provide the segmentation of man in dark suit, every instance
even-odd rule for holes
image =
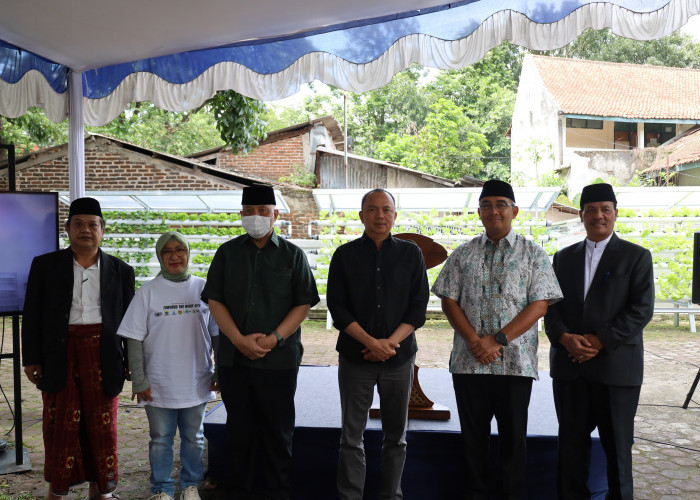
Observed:
[[[121,392],[125,378],[125,356],[122,339],[115,333],[134,294],[135,277],[133,268],[122,261],[104,253],[98,248],[104,235],[105,224],[99,203],[91,198],[78,198],[71,203],[66,228],[70,242],[69,248],[34,258],[29,274],[23,316],[22,339],[22,357],[26,375],[43,393],[43,430],[45,450],[45,477],[49,484],[48,499],[58,499],[67,494],[70,486],[90,480],[89,498],[117,498],[112,494],[118,483],[116,422],[117,396]]]
[[[654,283],[651,253],[647,249],[618,238],[613,232],[617,214],[617,202],[610,184],[594,184],[584,187],[581,197],[579,213],[587,234],[586,240],[556,252],[553,266],[565,298],[550,307],[545,317],[546,332],[551,342],[550,363],[555,405],[559,422],[558,481],[559,497],[563,499],[591,499],[587,484],[591,445],[591,432],[597,427],[607,459],[608,492],[606,499],[633,499],[632,456],[634,422],[643,376],[643,330],[653,315]]]

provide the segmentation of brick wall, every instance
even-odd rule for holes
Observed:
[[[208,178],[205,174],[186,171],[186,167],[167,166],[161,161],[144,159],[143,155],[128,152],[114,145],[87,142],[85,154],[85,191],[127,191],[176,190],[181,191],[204,190],[225,190],[234,189],[231,185]],[[54,155],[52,159],[29,166],[18,164],[16,175],[17,191],[69,191],[68,157]],[[281,219],[292,221],[293,231],[292,238],[306,238],[308,231],[308,221],[318,219],[318,212],[310,190],[291,186],[275,187],[281,190],[290,207],[291,213],[282,215]],[[8,190],[8,180],[6,175],[0,175],[0,190]],[[67,207],[59,202],[60,216],[59,221],[64,221],[67,216]],[[299,143],[289,140],[286,147]]]
[[[304,141],[308,139],[308,134],[302,134],[283,139],[267,144],[263,144],[256,148],[251,153],[235,155],[228,149],[223,150],[219,155],[216,165],[223,168],[230,168],[243,173],[250,173],[276,182],[281,177],[289,176],[299,166],[304,166],[305,162],[304,151]]]
[[[138,191],[161,190],[213,190],[232,189],[229,185],[204,178],[193,173],[189,173],[176,167],[169,167],[153,162],[136,160],[123,153],[119,149],[106,146],[97,146],[87,151],[88,142],[85,153],[85,191],[118,191],[131,190]],[[21,163],[17,166],[16,179],[16,187],[18,191],[69,191],[69,174],[67,155],[23,168]],[[8,190],[8,177],[0,175],[0,190]],[[62,221],[67,215],[67,207],[59,203]]]
[[[228,185],[199,177],[174,167],[167,167],[143,161],[136,161],[116,152],[85,151],[85,191],[108,190],[213,190],[232,189]],[[20,164],[16,175],[17,191],[67,191],[69,187],[68,162],[67,156],[24,168]],[[7,178],[5,175],[0,182],[5,190],[7,187]]]
[[[316,204],[310,189],[287,187],[282,187],[280,190],[290,208],[290,214],[280,214],[280,219],[292,221],[292,237],[297,238],[304,239],[308,238],[308,226],[310,221],[318,220],[319,215],[319,211]],[[313,233],[317,233],[316,229]]]
[[[308,132],[261,145],[248,154],[234,155],[228,148],[220,152],[217,161],[217,166],[223,168],[230,168],[242,173],[249,173],[277,183],[281,177],[288,176],[305,163],[305,146],[308,142]],[[280,189],[290,208],[290,214],[281,214],[279,219],[292,221],[292,238],[308,238],[308,222],[318,219],[318,210],[310,189],[288,186],[280,187],[275,185],[275,189]]]

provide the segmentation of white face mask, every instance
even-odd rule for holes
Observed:
[[[254,215],[252,216],[241,216],[242,225],[246,231],[252,238],[258,239],[267,235],[272,227],[272,218],[263,216]]]

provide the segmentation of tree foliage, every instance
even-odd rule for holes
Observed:
[[[352,137],[354,151],[373,158],[384,140],[392,134],[399,136],[410,134],[424,127],[432,97],[426,94],[420,80],[427,71],[416,66],[412,66],[396,75],[390,83],[376,90],[360,94],[351,94],[352,114],[348,119],[348,135]]]
[[[211,109],[221,138],[226,144],[230,145],[233,153],[248,152],[258,145],[258,139],[266,137],[265,123],[262,117],[265,111],[265,103],[246,97],[232,90],[218,91],[215,96],[207,102]]]
[[[14,144],[16,149],[16,155],[21,156],[35,150],[67,142],[68,136],[68,125],[67,121],[57,124],[48,119],[41,108],[29,108],[27,113],[17,118],[12,119],[0,116],[0,142],[7,144]]]
[[[546,55],[613,62],[689,68],[700,68],[700,45],[688,34],[676,32],[666,37],[654,40],[644,41],[630,39],[614,35],[609,29],[599,30],[587,29],[575,40],[563,48],[539,53]]]
[[[490,51],[480,62],[460,70],[433,72],[413,67],[396,75],[390,83],[381,89],[355,96],[349,128],[356,153],[398,162],[406,166],[455,179],[463,175],[508,179],[510,168],[510,145],[506,135],[511,119],[518,79],[523,57],[519,48],[505,43]],[[443,148],[443,155],[435,154],[439,148]],[[438,132],[438,123],[446,129]],[[455,107],[447,106],[446,101]]]
[[[398,163],[404,166],[451,179],[457,180],[466,175],[474,176],[480,174],[483,168],[482,155],[487,148],[486,138],[456,104],[448,99],[440,98],[430,108],[425,120],[425,126],[414,133],[401,135],[391,132],[377,147],[377,158]]]
[[[266,129],[268,132],[315,119],[323,116],[332,115],[342,124],[343,112],[343,91],[330,86],[330,93],[319,93],[315,85],[311,83],[308,88],[312,93],[303,97],[303,101],[298,104],[287,106],[268,105],[265,117],[267,124]]]
[[[114,120],[102,127],[86,127],[87,131],[106,135],[151,149],[177,155],[184,155],[214,147],[221,144],[221,140],[217,132],[213,115],[201,109],[185,112],[170,112],[159,108],[148,102],[134,103]]]
[[[429,86],[429,92],[454,101],[485,136],[488,146],[482,159],[484,166],[482,177],[489,179],[496,178],[508,180],[510,173],[510,141],[505,137],[511,122],[520,71],[522,66],[523,52],[517,47],[504,42],[487,53],[481,61],[459,70],[441,72]]]
[[[86,127],[87,131],[106,135],[152,149],[178,155],[185,155],[217,146],[223,142],[231,145],[234,152],[247,152],[257,145],[259,139],[265,136],[265,104],[232,91],[221,91],[199,108],[184,112],[172,112],[161,109],[149,102],[133,103],[113,121],[101,127]],[[0,138],[17,146],[19,154],[32,150],[68,142],[68,121],[57,124],[50,121],[41,109],[33,108],[17,119],[0,118]]]

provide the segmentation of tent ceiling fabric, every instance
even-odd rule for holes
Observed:
[[[67,116],[67,69],[82,71],[83,116],[87,125],[101,125],[115,118],[132,102],[147,100],[167,110],[181,111],[198,107],[218,90],[230,88],[255,99],[272,100],[294,94],[301,85],[316,79],[349,91],[361,92],[378,88],[412,63],[444,69],[461,68],[479,60],[485,52],[505,40],[533,49],[553,49],[567,44],[587,28],[610,28],[617,34],[636,39],[653,39],[672,33],[700,11],[700,0],[474,0],[444,5],[444,0],[419,0],[291,1],[261,0],[253,2],[166,0],[99,2],[92,0],[0,0],[4,7],[0,23],[0,114],[11,117],[22,115],[30,105],[43,107],[51,120],[61,121]]]

